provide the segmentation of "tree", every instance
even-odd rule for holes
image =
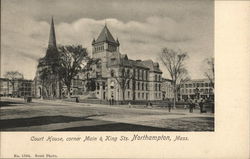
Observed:
[[[206,67],[205,75],[209,80],[212,87],[213,89],[214,87],[215,75],[214,70],[215,72],[214,63],[214,58],[212,57],[205,59]]]
[[[82,47],[81,45],[73,46],[75,45],[68,45],[66,46],[61,46],[58,48],[60,56],[59,68],[59,74],[60,78],[67,88],[68,93],[68,97],[70,97],[70,91],[73,78],[80,72],[81,72],[85,65],[86,65],[86,61],[89,59],[88,56],[87,49]]]
[[[12,96],[14,96],[15,92],[15,88],[14,84],[15,86],[15,81],[18,79],[23,79],[23,74],[17,71],[10,71],[6,72],[4,76],[10,80],[12,87]]]
[[[180,83],[186,80],[187,80],[188,71],[187,70],[185,67],[185,62],[188,57],[186,52],[183,52],[180,50],[177,51],[172,49],[164,48],[161,53],[160,56],[160,58],[162,62],[167,69],[171,78],[174,90],[174,108],[176,104],[177,93],[177,89],[179,85],[180,87]]]
[[[116,75],[114,72],[112,74],[112,71],[111,69],[111,73],[116,80],[119,85],[122,92],[122,99],[124,102],[125,98],[125,92],[129,85],[131,80],[133,79],[134,75],[134,73],[128,69],[126,72],[125,68],[121,67],[120,68],[120,69],[118,73]]]
[[[47,96],[45,97],[50,97],[50,96],[54,97],[56,93],[56,89],[55,85],[60,81],[59,74],[59,53],[57,49],[58,48],[50,47],[49,47],[46,52],[46,56],[38,60],[38,67],[39,79],[41,80],[42,84],[42,97]]]

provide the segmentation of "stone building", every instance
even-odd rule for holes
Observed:
[[[32,84],[32,88],[33,96],[39,98],[44,98],[42,97],[51,98],[59,98],[61,95],[60,81],[58,80],[58,76],[54,74],[52,74],[48,72],[49,75],[48,75],[46,80],[43,79],[40,71],[48,66],[45,65],[41,66],[38,65],[37,68],[36,74]],[[49,38],[48,48],[47,48],[45,56],[42,58],[46,58],[49,59],[51,65],[53,62],[57,62],[58,54],[57,47],[55,30],[54,25],[54,21],[52,16],[51,23]]]
[[[172,84],[172,80],[163,78],[162,81],[162,88],[163,100],[173,100],[174,96],[174,89]]]
[[[84,80],[91,79],[95,82],[96,88],[94,91],[97,98],[103,100],[107,100],[112,99],[116,101],[127,100],[125,101],[136,100],[162,100],[162,92],[161,88],[162,80],[162,72],[159,67],[159,64],[154,62],[151,60],[142,61],[129,59],[127,55],[121,53],[119,49],[120,43],[117,37],[116,41],[108,29],[107,25],[105,25],[97,39],[93,39],[92,44],[92,58],[97,61],[96,63],[91,66],[91,71],[87,72]]]
[[[23,97],[28,96],[32,96],[32,80],[19,79],[15,79],[12,83],[10,79],[4,78],[0,78],[0,95],[3,96]],[[12,85],[13,83],[14,85],[14,86]]]

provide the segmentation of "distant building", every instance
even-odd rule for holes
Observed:
[[[180,94],[181,99],[185,99],[184,100],[188,99],[203,98],[203,99],[214,98],[214,95],[212,86],[209,80],[207,79],[193,79],[195,80],[191,80],[182,84],[181,83]]]
[[[0,95],[3,96],[10,96],[19,97],[32,96],[32,80],[18,79],[14,80],[14,88],[11,81],[9,80],[11,79],[4,78],[0,78]]]
[[[162,94],[163,98],[161,99],[166,100],[172,100],[174,97],[174,89],[172,84],[172,80],[163,78],[162,81]]]
[[[11,88],[12,86],[9,80],[10,79],[4,78],[0,78],[0,96],[11,96],[12,94],[12,90],[14,89]]]

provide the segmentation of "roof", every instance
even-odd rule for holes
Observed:
[[[108,25],[105,25],[98,37],[97,40],[94,40],[94,43],[107,42],[109,42],[117,44],[119,43],[116,41],[115,40],[111,33],[110,32],[107,26]]]
[[[146,60],[141,62],[142,63],[150,69],[150,71],[161,73],[162,73],[162,72],[159,67],[159,63],[156,62],[155,64],[152,60]]]

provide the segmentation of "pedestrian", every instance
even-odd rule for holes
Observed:
[[[168,111],[171,112],[171,102],[168,102]]]
[[[189,106],[189,112],[192,113],[193,113],[193,108],[195,105],[195,103],[191,100],[190,99]]]
[[[199,103],[200,111],[200,113],[203,113],[203,105],[204,103],[202,98]]]
[[[131,108],[131,103],[129,101],[128,106],[129,104],[129,108]]]
[[[111,107],[111,99],[109,99],[109,103]]]

